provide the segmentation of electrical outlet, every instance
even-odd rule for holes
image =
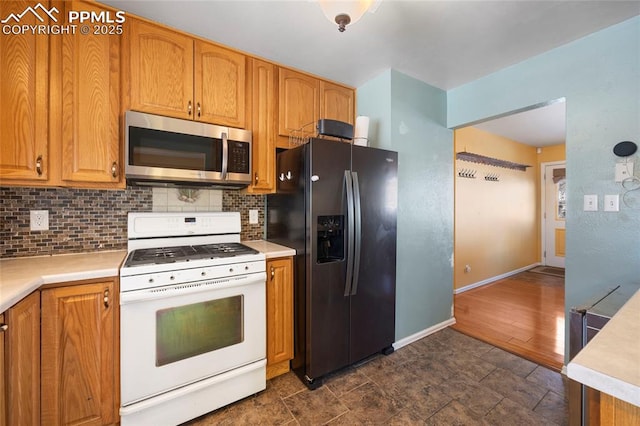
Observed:
[[[630,177],[633,176],[634,162],[624,162],[622,163],[616,163],[615,168],[615,182],[621,182]]]
[[[30,231],[46,230],[50,229],[49,228],[49,214],[48,210],[30,210]]]
[[[470,273],[471,271],[471,267],[468,263],[466,266],[465,264],[464,271],[466,273]]]
[[[249,223],[252,224],[257,224],[259,223],[259,219],[258,210],[249,210]]]

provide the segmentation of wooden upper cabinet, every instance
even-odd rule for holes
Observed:
[[[245,112],[245,106],[246,56],[210,43],[195,40],[195,120],[242,128],[246,127]]]
[[[302,129],[303,133],[307,135],[314,135],[316,122],[319,117],[319,80],[310,76],[285,68],[279,68],[278,121],[278,135],[288,137],[294,132],[298,132]]]
[[[81,284],[42,290],[42,353],[47,355],[42,358],[42,425],[91,424],[112,424],[118,421],[116,387],[117,381],[115,363],[115,310],[118,302],[115,292],[115,281],[107,281],[87,284]]]
[[[332,119],[348,123],[354,125],[355,95],[354,90],[325,81],[320,81],[320,118]]]
[[[29,30],[21,34],[1,35],[0,40],[0,122],[0,183],[6,180],[23,179],[38,181],[47,181],[49,172],[48,133],[48,106],[49,74],[48,63],[49,35],[33,35]],[[29,7],[34,7],[33,1],[1,1],[0,6],[0,16],[7,17],[11,14],[20,14]],[[20,25],[36,25],[43,24],[29,12],[21,18]],[[42,0],[42,6],[48,7],[49,3]]]
[[[123,172],[119,147],[121,127],[119,121],[120,99],[120,35],[90,34],[84,35],[79,33],[64,36],[62,46],[62,180],[74,182],[98,182],[124,185]],[[81,10],[99,13],[104,10],[92,3],[74,1],[65,3],[66,10]]]
[[[125,30],[129,39],[129,49],[128,53],[130,65],[128,78],[130,86],[130,109],[180,118],[191,119],[195,108],[193,96],[193,39],[183,34],[155,25],[134,19],[128,19],[129,25]]]
[[[273,64],[257,59],[249,59],[250,69],[251,115],[252,147],[252,162],[254,177],[252,184],[247,190],[253,193],[275,192],[276,133],[276,105],[277,67]]]
[[[128,85],[130,92],[129,109],[185,119],[190,119],[222,125],[242,128],[246,128],[246,56],[214,44],[194,39],[186,34],[131,18],[129,26],[129,49],[127,53],[130,65],[130,73]]]
[[[5,321],[8,327],[5,333],[7,385],[6,391],[7,405],[7,425],[40,425],[40,356],[41,352],[40,339],[40,291],[35,291],[12,307],[6,312]]]

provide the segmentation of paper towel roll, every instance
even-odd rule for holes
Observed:
[[[355,123],[354,140],[355,145],[367,146],[368,139],[369,121],[369,117],[365,116],[358,116]]]

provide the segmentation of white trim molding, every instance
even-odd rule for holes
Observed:
[[[401,348],[425,337],[443,329],[456,323],[456,319],[452,317],[452,318],[411,335],[393,343],[394,350],[397,350]]]
[[[497,276],[495,276],[466,286],[454,290],[454,294],[459,294],[466,291],[500,280],[525,271],[537,266],[542,265],[539,262],[532,264]]]

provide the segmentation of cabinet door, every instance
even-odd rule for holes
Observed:
[[[252,163],[254,178],[252,185],[248,191],[265,193],[275,191],[275,173],[276,151],[275,139],[276,135],[275,105],[276,83],[276,66],[270,63],[256,59],[251,59],[251,95],[252,99],[251,108],[252,154]]]
[[[112,183],[115,188],[121,181],[120,156],[119,142],[120,138],[119,110],[120,106],[120,35],[85,35],[78,33],[64,36],[62,47],[62,180],[74,182],[93,182]],[[91,3],[74,1],[65,3],[66,10],[82,10],[99,14],[103,9]]]
[[[246,57],[239,53],[208,43],[196,41],[195,46],[195,119],[216,124],[242,128],[246,127],[245,113]]]
[[[48,49],[49,37],[45,35],[34,35],[28,30],[23,34],[1,35],[0,43],[0,128],[0,183],[6,180],[21,179],[44,181],[48,180],[48,83],[49,79],[48,68]],[[17,15],[34,6],[33,1],[1,1],[0,6],[0,17],[7,17],[13,14]],[[20,25],[43,25],[32,13],[27,13],[20,20]],[[42,5],[48,8],[48,2],[42,1]]]
[[[129,38],[130,86],[130,109],[135,110],[188,119],[192,118],[194,109],[193,98],[193,40],[189,37],[168,29],[137,20],[131,19],[125,32]]]
[[[320,110],[321,108],[320,118],[332,119],[352,124],[352,126],[355,122],[354,115],[354,104],[355,97],[354,90],[328,82],[320,81]]]
[[[306,136],[315,135],[316,123],[319,117],[319,81],[312,77],[284,68],[279,68],[279,94],[278,98],[279,104],[278,129],[279,135],[287,137],[293,133],[302,131]]]
[[[267,379],[289,370],[289,360],[293,358],[293,276],[292,257],[270,260],[267,263]]]
[[[6,401],[6,375],[8,371],[5,365],[5,327],[7,327],[4,321],[4,314],[0,314],[0,383],[0,426],[6,426],[6,408],[7,410]]]
[[[109,424],[118,421],[116,414],[116,378],[114,342],[115,322],[114,310],[117,306],[113,281],[76,285],[42,290],[42,352],[47,355],[42,358],[42,423],[47,425],[86,424],[96,425]]]
[[[40,425],[40,419],[40,294],[37,290],[15,305],[6,312],[6,322],[8,326],[5,338],[7,362],[7,425]]]

